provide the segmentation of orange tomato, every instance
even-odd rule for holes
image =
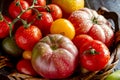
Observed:
[[[28,50],[24,51],[22,57],[23,55],[24,60],[25,59],[31,60],[32,51],[26,51]]]
[[[61,18],[56,20],[52,23],[50,30],[50,33],[55,34],[61,34],[69,38],[69,39],[73,39],[75,35],[75,30],[73,25],[70,21],[66,19]]]

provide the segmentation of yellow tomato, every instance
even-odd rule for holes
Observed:
[[[30,51],[26,51],[28,50],[24,51],[22,57],[23,55],[24,60],[25,59],[31,60],[32,52]]]
[[[84,0],[52,0],[52,3],[59,5],[63,11],[70,14],[71,13],[76,10],[81,9],[79,8],[84,8]]]
[[[61,18],[62,19],[58,19],[53,22],[50,29],[50,33],[55,34],[61,34],[69,38],[69,39],[73,39],[75,35],[75,29],[73,25],[69,20]]]

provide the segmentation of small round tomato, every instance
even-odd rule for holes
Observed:
[[[16,57],[22,56],[21,55],[23,50],[17,46],[17,45],[14,38],[12,37],[5,37],[7,38],[3,39],[2,44],[2,48],[5,52],[11,56]]]
[[[66,19],[61,19],[63,18],[59,19],[58,19],[53,22],[51,26],[50,31],[52,34],[61,34],[71,39],[73,39],[75,35],[75,31],[74,27],[70,21]]]
[[[18,71],[18,72],[30,75],[34,76],[38,75],[37,74],[34,70],[33,68],[30,60],[23,59],[21,60],[17,63],[16,67]]]
[[[46,4],[46,0],[36,0],[35,6],[45,6]],[[34,0],[24,0],[26,1],[30,4],[28,5],[32,5],[33,1]]]
[[[54,4],[49,4],[48,6],[47,4],[46,10],[52,15],[53,19],[54,20],[58,19],[62,17],[62,11],[60,7],[58,5]]]
[[[38,26],[41,31],[43,35],[44,36],[45,36],[50,33],[50,27],[53,21],[53,19],[50,13],[46,12],[40,12],[39,14],[35,14],[32,19],[32,20],[35,19],[33,24],[37,26],[37,28]]]
[[[3,15],[4,19],[1,19],[0,22],[0,38],[4,38],[8,36],[10,31],[10,26],[5,22],[7,21],[9,24],[12,22],[10,18],[6,16],[4,16]],[[12,30],[13,28],[15,26],[12,26]],[[1,16],[1,17],[2,17],[2,16]],[[5,21],[5,20],[6,20],[6,21]]]
[[[107,64],[110,58],[110,52],[108,48],[107,48],[105,44],[100,41],[96,40],[92,40],[94,41],[89,41],[85,43],[87,44],[83,44],[80,48],[79,51],[80,55],[79,53],[80,59],[79,57],[80,62],[80,66],[81,66],[86,69],[90,71],[98,71],[104,68]]]
[[[32,60],[31,59],[32,52],[30,51],[26,51],[28,50],[24,51],[22,55],[24,59]]]
[[[21,12],[23,10],[21,9],[26,10],[27,10],[27,11],[24,12],[21,16],[22,19],[26,19],[30,17],[32,13],[32,10],[28,10],[27,9],[29,8],[29,6],[28,2],[24,1],[26,0],[20,0],[20,5],[18,1],[19,0],[15,0],[17,1],[14,1],[10,4],[9,9],[9,14],[10,14],[12,18],[16,18]],[[21,6],[21,7],[20,8],[20,6]],[[21,8],[22,6],[22,9]]]
[[[82,35],[78,35],[74,37],[72,41],[73,41],[73,42],[76,46],[78,49],[83,45],[87,43],[85,42],[89,42],[93,40],[93,38],[88,35],[84,34],[80,34]]]
[[[27,27],[29,28],[24,28],[24,26],[20,26],[17,30],[15,34],[15,38],[16,42],[17,45],[24,50],[32,50],[35,44],[42,38],[42,34],[39,28],[35,26],[31,25],[29,26]]]

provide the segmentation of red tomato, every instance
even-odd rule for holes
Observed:
[[[11,23],[12,22],[10,18],[6,16],[3,16],[5,18],[1,20],[0,20],[0,38],[4,38],[7,37],[9,35],[9,31],[10,31],[10,26],[6,23],[6,21],[9,23]],[[12,29],[13,29],[13,26],[12,26]],[[5,20],[7,20],[5,21]],[[5,19],[5,20],[4,20]]]
[[[34,70],[31,64],[31,61],[29,60],[24,59],[20,60],[17,64],[16,69],[17,67],[18,72],[30,75],[34,76],[38,75],[37,74]]]
[[[46,0],[36,0],[35,6],[45,6],[46,4]],[[34,0],[24,0],[26,1],[30,4],[28,5],[32,5],[33,1]]]
[[[11,18],[16,18],[21,12],[23,8],[23,10],[25,10],[29,8],[29,4],[25,1],[24,0],[20,0],[20,4],[18,4],[18,0],[16,1],[14,1],[10,4],[9,9],[9,14],[13,17]],[[21,17],[22,19],[26,19],[30,17],[32,13],[32,10],[28,10],[22,14]],[[20,8],[22,7],[22,9]],[[21,7],[20,6],[21,4]]]
[[[78,55],[78,51],[76,47],[69,38],[66,37],[62,35],[58,34],[51,34],[47,36],[40,40],[41,41],[37,43],[34,47],[32,53],[32,63],[33,67],[38,74],[46,78],[54,79],[65,78],[71,75],[74,71],[76,67],[77,59]]]
[[[99,40],[106,44],[108,47],[112,44],[113,40],[114,34],[113,30],[111,28],[113,27],[109,24],[111,23],[109,22],[101,15],[99,15],[96,11],[86,8],[84,8],[73,12],[69,17],[70,22],[71,21],[74,26],[76,31],[76,35],[82,34],[86,34],[90,35],[93,39]]]
[[[40,12],[40,14],[35,14],[32,19],[32,20],[35,19],[34,23],[33,24],[37,26],[38,26],[41,31],[43,35],[44,36],[48,34],[49,32],[50,34],[50,27],[53,21],[53,19],[50,13],[46,12]]]
[[[38,27],[31,25],[27,28],[24,28],[24,26],[20,26],[17,30],[15,34],[15,38],[17,45],[21,48],[25,50],[32,50],[35,44],[39,41],[42,36],[40,29]]]
[[[88,35],[84,34],[79,35],[75,36],[73,40],[72,40],[74,44],[75,44],[78,49],[83,45],[87,43],[85,42],[89,42],[93,40],[93,38]]]
[[[86,42],[86,44],[84,44],[80,47],[79,51],[80,55],[79,53],[80,59],[79,57],[80,62],[80,66],[81,66],[86,69],[90,71],[97,71],[103,69],[107,64],[110,58],[110,52],[108,48],[107,48],[105,44],[100,41],[96,40],[91,40],[93,41],[89,40],[91,41]]]
[[[52,15],[53,19],[54,20],[58,19],[62,17],[62,11],[60,7],[58,5],[54,4],[49,4],[48,6],[47,4],[46,10]]]

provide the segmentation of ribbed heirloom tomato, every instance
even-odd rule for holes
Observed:
[[[62,35],[58,34],[51,34],[41,39],[34,47],[32,53],[32,65],[36,72],[40,75],[46,78],[55,79],[65,78],[71,75],[74,71],[76,67],[77,59],[78,55],[78,51],[76,47],[69,38],[66,37]]]
[[[82,8],[82,9],[75,11],[69,16],[69,19],[74,26],[75,27],[76,35],[83,34],[87,34],[89,35],[94,39],[102,41],[104,43],[109,47],[112,43],[114,39],[113,40],[114,36],[114,33],[112,29],[111,29],[112,27],[110,23],[111,22],[107,22],[109,21],[107,20],[101,15],[100,15],[94,10],[87,8]]]

